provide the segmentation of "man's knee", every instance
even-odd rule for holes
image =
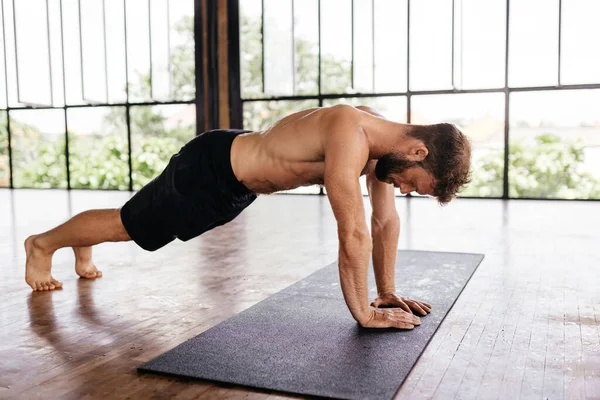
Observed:
[[[123,241],[127,241],[131,240],[131,239],[123,223],[121,215],[121,209],[120,208],[113,210],[113,220],[115,225],[113,231],[114,235],[113,237],[113,241],[118,242]]]

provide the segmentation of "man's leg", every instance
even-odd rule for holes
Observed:
[[[51,274],[52,256],[56,250],[65,247],[73,247],[76,255],[81,256],[80,261],[81,272],[85,275],[90,275],[91,255],[91,246],[105,242],[115,242],[131,240],[121,221],[120,209],[107,209],[103,210],[89,210],[75,216],[63,224],[42,234],[30,236],[25,242],[25,248],[27,257],[26,266],[26,282],[35,290],[51,290],[62,287],[62,283],[54,279]]]

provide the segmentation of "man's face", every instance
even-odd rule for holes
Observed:
[[[436,184],[434,177],[427,171],[415,162],[411,161],[404,156],[399,154],[390,154],[381,158],[377,163],[376,172],[377,178],[381,181],[391,184],[400,189],[402,194],[406,194],[412,192],[416,192],[422,195],[432,195]]]

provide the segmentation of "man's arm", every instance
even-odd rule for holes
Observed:
[[[378,294],[380,297],[389,294],[395,294],[395,269],[396,259],[400,229],[400,220],[395,205],[395,195],[393,186],[380,181],[376,178],[373,169],[367,175],[366,181],[372,207],[371,226],[373,249],[372,257]]]
[[[332,112],[326,128],[327,135],[325,143],[325,166],[324,181],[328,196],[338,227],[339,251],[339,268],[341,288],[347,305],[354,318],[361,324],[367,321],[370,316],[367,281],[368,260],[371,249],[371,244],[365,218],[362,196],[358,179],[362,168],[366,164],[368,157],[368,144],[360,127],[352,117],[351,111],[342,106]]]
[[[378,297],[371,305],[375,307],[383,306],[399,307],[408,312],[412,312],[424,315],[431,311],[431,307],[425,303],[396,295],[395,282],[395,268],[400,226],[400,220],[395,207],[395,195],[393,186],[378,180],[375,175],[375,163],[371,164],[367,176],[367,186],[372,207],[371,226],[373,245],[373,252],[372,257],[378,293]],[[374,109],[367,106],[358,106],[357,109],[380,118],[386,118]]]
[[[359,179],[362,169],[367,162],[369,154],[368,144],[356,117],[355,110],[349,107],[338,107],[324,123],[323,131],[327,133],[325,144],[325,184],[329,200],[338,225],[339,249],[339,268],[341,288],[347,305],[354,318],[364,327],[386,327],[411,328],[420,323],[419,319],[401,310],[380,310],[369,307],[367,280],[369,254],[372,248],[366,223]]]
[[[390,294],[395,294],[395,267],[397,250],[400,228],[400,222],[398,214],[395,207],[395,195],[393,186],[380,181],[375,177],[374,162],[370,167],[366,178],[368,190],[372,208],[371,227],[373,246],[373,252],[372,257],[378,292],[379,296]],[[367,106],[357,106],[356,108],[367,113],[380,118],[386,118],[375,110]]]

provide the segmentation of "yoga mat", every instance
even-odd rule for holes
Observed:
[[[484,255],[434,252],[400,251],[397,258],[396,273],[396,287],[399,294],[423,301],[432,306],[432,313],[421,318],[421,325],[412,330],[364,329],[356,323],[347,309],[340,287],[337,263],[331,264],[141,366],[139,370],[222,382],[251,387],[305,395],[349,399],[391,399],[397,391],[482,260]],[[372,267],[369,271],[370,302],[377,296]]]

